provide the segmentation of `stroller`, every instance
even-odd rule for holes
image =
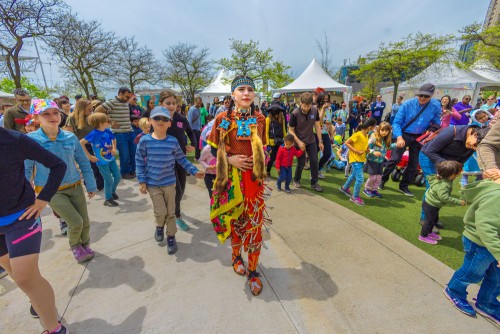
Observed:
[[[406,150],[403,155],[400,161],[395,168],[391,174],[391,178],[394,182],[398,182],[401,180],[402,176],[408,165],[409,159],[409,152],[410,151]],[[414,184],[420,187],[425,186],[425,178],[419,164],[415,173]],[[390,159],[392,150],[386,153],[386,158],[387,162]]]

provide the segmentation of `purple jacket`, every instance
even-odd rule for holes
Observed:
[[[452,118],[450,122],[450,125],[468,125],[469,121],[469,116],[468,118],[467,113],[462,113],[461,115],[461,119],[456,119]],[[472,108],[472,106],[467,104],[463,104],[462,102],[459,102],[453,106],[453,110],[454,109],[458,112],[459,112],[465,109]]]

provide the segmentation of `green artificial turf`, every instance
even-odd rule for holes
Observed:
[[[339,187],[345,183],[344,171],[333,169],[325,174],[326,178],[318,182],[324,189],[324,193],[313,192],[345,207],[371,220],[393,232],[447,265],[454,269],[460,267],[463,261],[463,254],[461,236],[463,229],[463,217],[467,207],[447,206],[440,210],[440,220],[445,224],[445,228],[439,232],[444,239],[436,245],[430,245],[417,240],[421,227],[419,223],[421,208],[421,199],[425,191],[425,187],[410,186],[410,190],[414,193],[415,197],[407,197],[398,191],[398,183],[389,180],[386,184],[385,190],[381,191],[383,198],[367,198],[362,192],[362,186],[360,195],[366,204],[363,208],[351,202],[348,197],[339,191]],[[304,190],[309,190],[310,170],[303,170],[301,183]],[[454,189],[453,196],[460,197],[460,190],[459,177],[454,181]],[[187,154],[189,160],[194,161],[194,151]],[[270,176],[275,179],[278,177],[274,167]],[[365,182],[369,175],[365,174]],[[295,172],[295,164],[292,171]]]

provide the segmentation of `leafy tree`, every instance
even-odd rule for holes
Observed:
[[[66,8],[65,3],[61,0],[0,0],[0,44],[1,56],[0,61],[5,62],[8,73],[13,80],[16,88],[22,88],[22,77],[21,58],[20,53],[29,38],[44,36],[51,32],[61,13]]]
[[[475,45],[470,52],[474,53],[476,57],[468,57],[469,59],[478,58],[483,58],[491,62],[496,68],[500,68],[500,25],[494,25],[482,31],[482,25],[475,23],[465,27],[459,31],[462,34],[460,38],[464,41],[475,43]]]
[[[420,33],[415,34],[411,34],[401,41],[395,42],[391,42],[387,44],[381,43],[378,49],[370,52],[365,56],[360,58],[360,69],[352,73],[360,78],[370,78],[370,75],[376,74],[385,81],[390,81],[394,86],[393,103],[395,103],[398,93],[398,87],[401,81],[405,78],[410,78],[430,65],[447,53],[451,53],[447,46],[453,38],[452,36],[438,36],[430,34],[424,34]]]
[[[21,77],[20,81],[21,87],[25,89],[29,93],[32,98],[40,98],[44,99],[49,97],[49,92],[46,91],[30,81],[27,77]],[[14,80],[8,78],[4,78],[0,80],[0,90],[2,91],[11,93],[17,88],[16,83]]]
[[[133,92],[144,83],[157,84],[161,79],[161,66],[157,60],[156,60],[152,50],[146,47],[139,47],[138,43],[133,38],[125,38],[120,41],[118,51],[116,54],[116,59],[113,63],[113,70],[110,72],[116,74],[113,78],[116,83],[122,86],[127,86]]]
[[[170,82],[179,85],[184,95],[188,101],[193,101],[195,96],[195,92],[205,87],[209,84],[212,77],[212,63],[208,58],[210,54],[208,48],[204,48],[200,49],[195,45],[184,43],[179,43],[170,47],[163,52],[166,62],[165,79]]]
[[[259,50],[259,42],[251,40],[246,43],[240,40],[230,39],[230,48],[233,52],[230,59],[226,58],[220,59],[217,63],[225,69],[231,72],[252,77],[257,83],[259,90],[263,90],[266,94],[269,85],[274,88],[280,88],[294,80],[288,73],[291,68],[279,61],[273,59],[271,47],[265,50]]]
[[[92,93],[98,95],[100,84],[116,73],[108,72],[112,67],[115,53],[119,50],[119,45],[116,41],[116,35],[112,32],[107,32],[102,29],[100,23],[94,20],[89,22],[79,19],[77,15],[72,13],[67,13],[59,18],[57,26],[57,31],[51,36],[44,37],[51,52],[61,63],[61,71],[67,77],[77,82],[80,87],[88,98]]]

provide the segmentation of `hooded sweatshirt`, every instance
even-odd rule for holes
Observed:
[[[440,208],[448,204],[461,205],[461,200],[450,196],[452,189],[452,182],[446,179],[439,179],[434,175],[429,175],[428,178],[429,184],[429,188],[425,194],[425,201],[430,205],[435,207]]]
[[[498,203],[500,200],[500,185],[490,180],[471,183],[463,188],[463,193],[466,201],[472,203],[466,212],[464,219],[464,223],[465,227],[463,235],[474,243],[487,248],[490,253],[494,256],[497,261],[500,261],[500,218],[500,207]]]

